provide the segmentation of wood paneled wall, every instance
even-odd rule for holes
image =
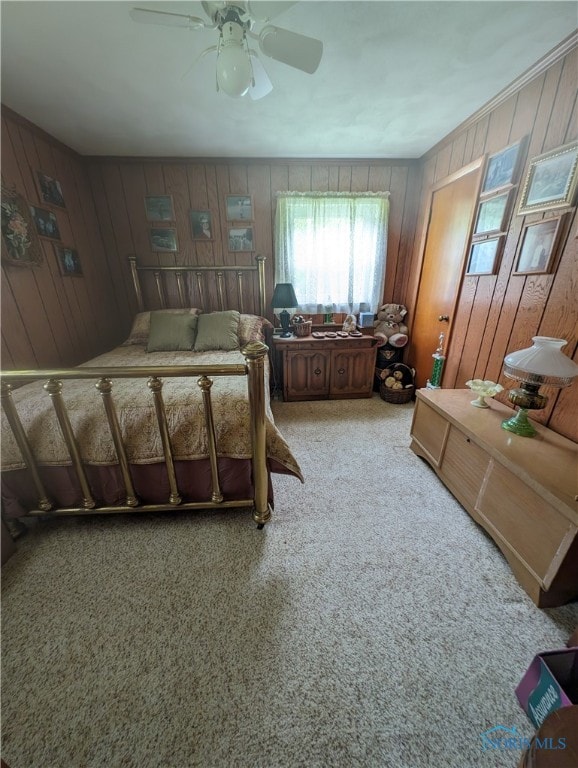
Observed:
[[[489,155],[528,135],[527,157],[534,156],[578,137],[578,112],[575,83],[578,56],[575,49],[497,106],[453,132],[417,162],[400,160],[337,161],[82,158],[6,108],[2,120],[2,182],[20,192],[31,204],[40,204],[34,175],[39,169],[61,181],[67,209],[56,211],[64,244],[77,248],[85,277],[61,277],[51,242],[43,240],[44,264],[34,269],[3,267],[2,294],[2,367],[45,367],[76,364],[121,342],[127,336],[136,305],[127,256],[136,253],[144,264],[221,265],[252,264],[253,254],[228,252],[225,195],[239,193],[253,196],[255,252],[267,256],[266,279],[268,296],[273,290],[273,228],[277,190],[391,191],[391,206],[384,300],[407,304],[409,331],[420,275],[423,242],[430,186],[482,155]],[[470,377],[490,378],[511,386],[500,374],[504,354],[527,345],[533,334],[566,337],[571,355],[578,360],[577,249],[575,211],[552,275],[512,275],[523,224],[549,215],[512,216],[498,275],[463,278],[446,369],[445,386],[461,386]],[[171,194],[174,199],[179,247],[177,255],[152,252],[143,198],[148,194]],[[553,429],[578,441],[578,383],[560,393],[553,392],[549,407],[537,415]],[[210,209],[215,239],[209,244],[191,240],[189,210]]]
[[[529,159],[578,138],[578,107],[576,89],[576,73],[578,69],[578,50],[574,50],[487,114],[457,130],[424,156],[418,218],[419,225],[411,261],[406,267],[410,277],[405,301],[410,311],[408,315],[411,334],[411,314],[417,293],[422,258],[421,245],[427,224],[429,191],[431,186],[482,155],[490,155],[526,136],[528,140],[526,158],[497,275],[465,276],[462,282],[453,322],[443,382],[444,387],[462,387],[469,378],[491,379],[511,388],[515,383],[502,376],[503,357],[509,352],[529,346],[533,335],[551,336],[568,339],[568,344],[564,351],[578,362],[578,293],[576,208],[569,209],[571,219],[551,274],[529,275],[513,275],[515,259],[524,224],[557,215],[560,211],[520,216],[516,214]],[[562,391],[549,390],[550,401],[547,408],[532,415],[556,431],[578,442],[578,379],[572,386]],[[508,402],[503,392],[497,399]]]
[[[126,265],[126,254],[135,253],[142,264],[150,265],[163,264],[179,266],[251,265],[257,253],[266,257],[266,286],[268,298],[272,295],[274,275],[273,240],[276,192],[289,190],[300,191],[391,191],[386,283],[383,300],[392,301],[404,292],[408,277],[406,269],[413,242],[419,173],[417,161],[369,161],[348,163],[332,161],[295,161],[151,159],[89,158],[88,170],[106,250],[115,256],[115,290],[122,309],[120,327],[125,334],[135,310],[134,293]],[[236,253],[228,251],[228,230],[231,225],[226,218],[225,201],[228,194],[251,194],[253,205],[254,253]],[[156,225],[146,220],[144,195],[172,195],[176,222]],[[152,226],[169,226],[177,229],[178,249],[177,254],[153,252],[148,235]],[[189,214],[191,210],[210,210],[214,240],[207,242],[192,239]],[[233,294],[235,289],[233,272],[229,285]],[[148,297],[155,300],[151,289]]]
[[[52,210],[56,215],[62,239],[59,243],[78,250],[83,277],[62,276],[59,269],[53,241],[45,238],[40,240],[44,263],[36,267],[2,265],[2,368],[9,369],[64,367],[77,364],[113,346],[118,334],[116,323],[119,307],[115,300],[110,273],[83,158],[10,111],[2,109],[2,184],[17,191],[30,204]],[[57,179],[61,184],[66,208],[52,208],[41,202],[37,186],[37,170]]]

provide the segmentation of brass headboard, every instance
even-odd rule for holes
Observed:
[[[139,312],[145,311],[145,305],[140,273],[153,272],[156,289],[155,293],[162,309],[167,307],[167,277],[171,274],[174,278],[173,289],[180,307],[195,306],[208,311],[210,307],[209,294],[216,295],[216,306],[220,310],[237,308],[241,314],[245,312],[265,316],[265,256],[255,256],[256,265],[250,266],[139,266],[136,255],[129,255],[129,260]],[[247,304],[246,291],[253,289],[253,284],[247,285],[246,275],[257,277],[258,312]],[[214,285],[207,283],[213,277]]]

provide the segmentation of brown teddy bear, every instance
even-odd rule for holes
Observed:
[[[406,307],[400,304],[392,304],[394,303],[381,306],[378,311],[377,318],[374,322],[374,337],[378,339],[378,347],[382,346],[387,343],[394,347],[404,347],[408,342],[408,327],[403,323],[403,319],[407,313]]]

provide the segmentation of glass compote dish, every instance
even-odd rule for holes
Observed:
[[[503,387],[499,384],[489,380],[474,379],[466,382],[466,386],[470,388],[472,392],[478,396],[476,400],[471,401],[471,404],[476,407],[483,408],[487,408],[489,407],[485,400],[486,397],[492,397],[503,390]]]

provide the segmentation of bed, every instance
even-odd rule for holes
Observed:
[[[133,279],[138,310],[128,339],[118,347],[73,369],[2,372],[2,513],[7,518],[125,512],[156,512],[179,509],[249,508],[259,528],[270,519],[274,501],[271,473],[286,473],[303,480],[297,461],[274,422],[269,399],[268,347],[264,342],[268,322],[264,318],[264,259],[258,256],[255,267],[140,267],[135,257],[130,257],[130,271]],[[156,309],[144,310],[147,294]],[[251,297],[257,300],[257,313],[252,312]],[[142,275],[153,278],[152,285],[143,283]],[[176,306],[168,306],[167,294],[171,294]]]

